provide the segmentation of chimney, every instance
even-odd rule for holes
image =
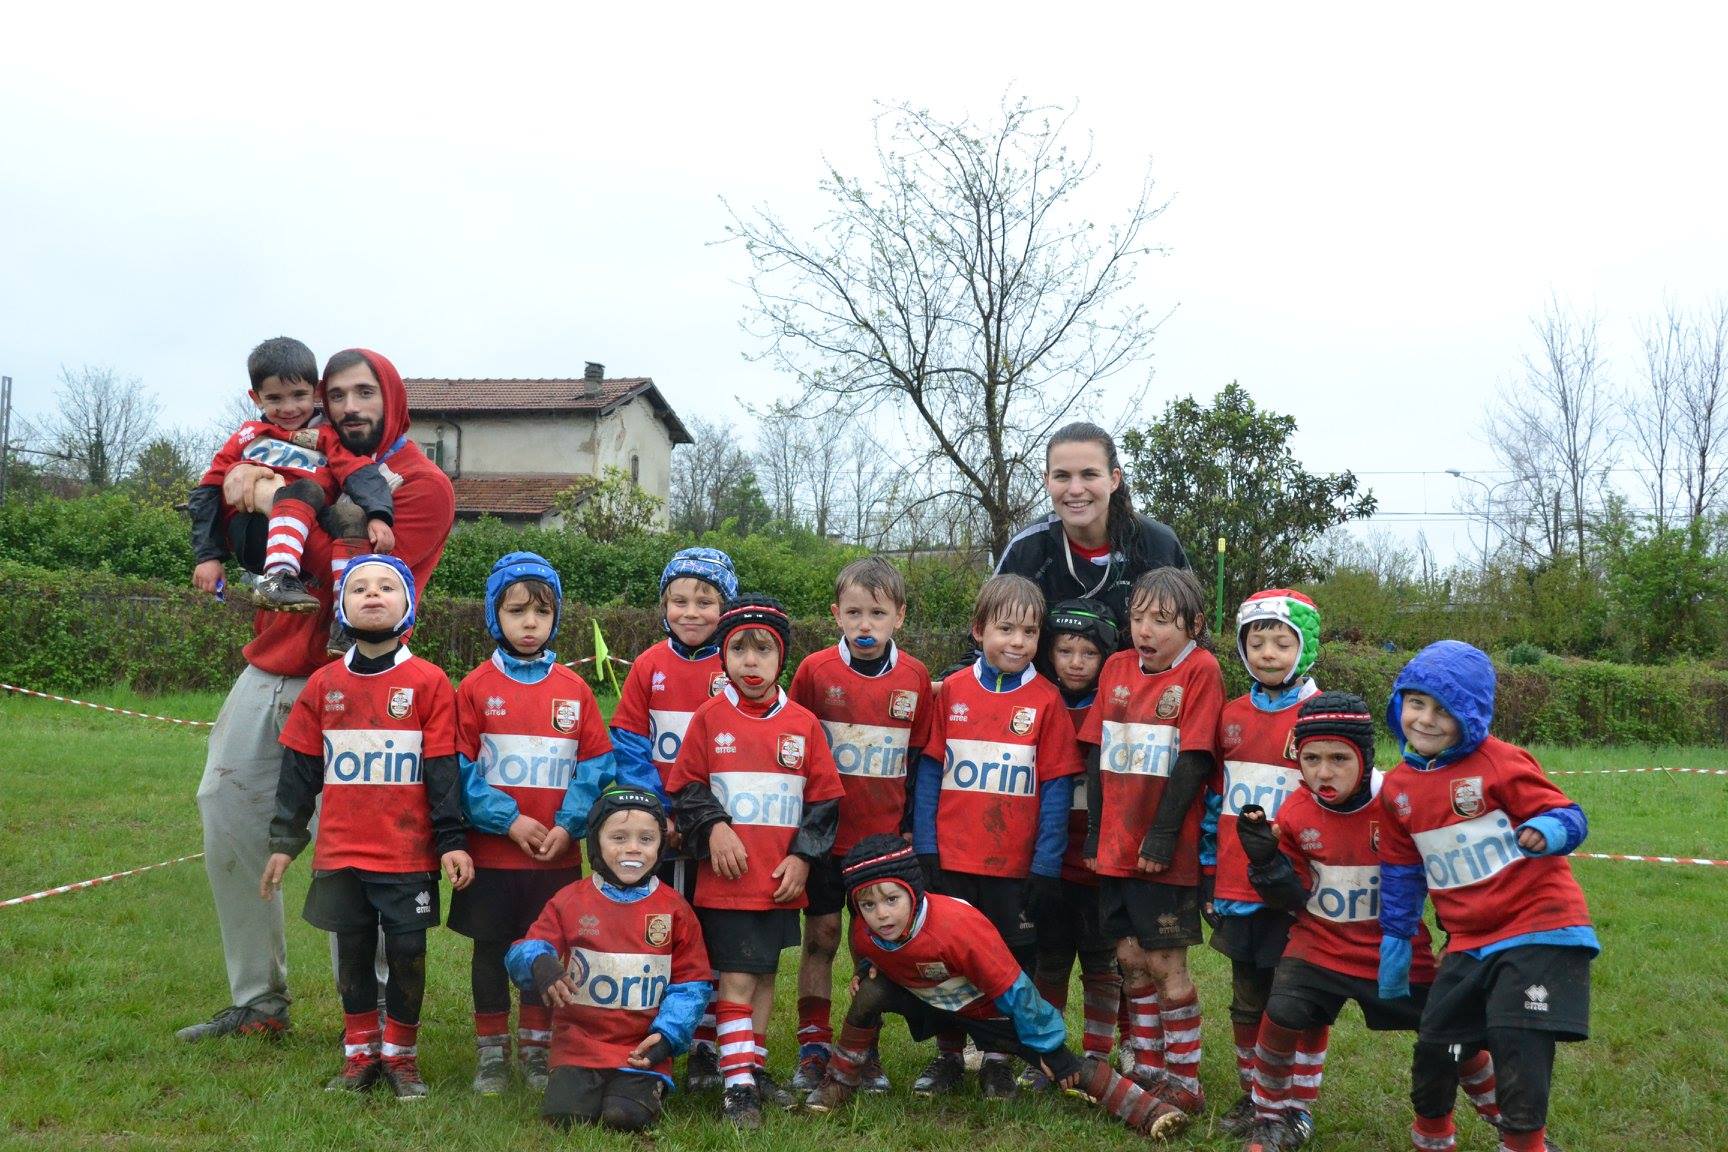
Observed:
[[[599,362],[585,362],[584,371],[584,394],[589,397],[598,397],[601,392],[601,383],[604,379],[604,365]]]

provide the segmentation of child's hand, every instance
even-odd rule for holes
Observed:
[[[373,552],[381,554],[387,554],[393,551],[395,542],[392,526],[381,519],[370,519],[367,524],[367,536]]]
[[[1158,874],[1168,870],[1169,864],[1140,855],[1137,859],[1137,870],[1149,874]]]
[[[809,863],[798,856],[788,855],[773,871],[772,876],[781,882],[771,898],[776,903],[783,903],[798,898],[804,891],[809,872]]]
[[[555,1008],[575,1006],[577,1002],[577,989],[566,975],[547,987],[542,994],[542,998],[548,1006]]]
[[[534,857],[543,844],[548,831],[544,825],[528,815],[518,815],[511,824],[507,832],[509,839],[518,845],[527,856]]]
[[[1047,1063],[1040,1061],[1041,1069],[1048,1077],[1060,1087],[1064,1089],[1072,1088],[1078,1083],[1083,1069],[1079,1066],[1067,1076],[1058,1080]]]
[[[569,833],[561,826],[555,825],[546,831],[541,847],[534,855],[535,859],[543,862],[552,860],[560,856],[568,850],[571,840]]]
[[[261,509],[257,506],[256,486],[258,480],[274,475],[269,468],[241,461],[232,466],[225,475],[222,486],[224,504],[241,512],[250,513],[268,511],[268,507]]]
[[[663,1038],[659,1032],[652,1032],[643,1039],[626,1058],[630,1067],[640,1069],[649,1069],[654,1065],[649,1053],[662,1042]]]
[[[284,853],[272,853],[268,859],[261,878],[259,893],[261,900],[269,901],[279,892],[286,869],[292,861],[292,857]]]
[[[741,840],[726,822],[715,823],[710,833],[709,846],[710,859],[717,873],[725,879],[734,880],[741,878],[747,872],[747,852]]]
[[[678,852],[682,845],[682,837],[672,819],[667,818],[663,836],[663,856]]]
[[[1088,857],[1083,860],[1084,866],[1090,871],[1097,872],[1097,857]]]
[[[474,877],[474,866],[471,858],[466,851],[457,850],[445,853],[441,860],[445,876],[450,882],[453,889],[459,891],[467,887]]]
[[[1517,842],[1522,849],[1528,852],[1540,855],[1547,851],[1547,842],[1542,833],[1532,828],[1526,827],[1519,830],[1517,834]]]
[[[211,594],[216,593],[224,577],[224,567],[221,560],[212,559],[198,563],[193,570],[192,583],[196,589]]]

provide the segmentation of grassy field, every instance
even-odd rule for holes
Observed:
[[[483,1101],[467,1091],[472,1059],[466,940],[434,931],[421,1051],[433,1098],[417,1105],[333,1097],[319,1088],[338,1063],[339,1015],[324,936],[294,917],[289,925],[296,1030],[281,1043],[248,1040],[182,1046],[171,1033],[226,1003],[218,934],[200,861],[187,863],[0,912],[0,1142],[15,1148],[117,1148],[538,1147],[551,1141],[526,1090]],[[1562,1048],[1551,1131],[1569,1152],[1728,1147],[1728,869],[1581,860],[1575,864],[1606,947],[1594,970],[1593,1040]],[[6,695],[0,702],[1,810],[0,899],[200,850],[194,793],[202,768],[205,732]],[[1143,1144],[1070,1099],[986,1104],[971,1093],[935,1106],[915,1106],[904,1090],[925,1056],[891,1023],[884,1053],[898,1090],[840,1117],[771,1116],[764,1132],[742,1140],[716,1121],[716,1098],[674,1096],[654,1142],[667,1148],[892,1149],[1127,1148]],[[1592,817],[1591,851],[1728,857],[1728,777],[1592,775],[1559,778]],[[1353,1152],[1406,1148],[1408,1037],[1366,1034],[1350,1009],[1334,1034],[1313,1149]],[[1228,968],[1207,948],[1193,953],[1206,1015],[1205,1084],[1218,1110],[1235,1099],[1227,1022]],[[1647,767],[1728,767],[1728,749],[1535,750],[1549,770]],[[781,1074],[791,1070],[794,953],[786,955],[769,1059]],[[142,707],[177,717],[214,719],[216,696],[151,697]],[[1237,1147],[1202,1121],[1175,1146],[1223,1150]],[[1492,1150],[1493,1137],[1462,1108],[1461,1149]],[[625,1147],[627,1138],[579,1131],[568,1139],[576,1147]],[[299,909],[309,871],[291,870],[287,905]],[[119,691],[101,700],[140,706]]]

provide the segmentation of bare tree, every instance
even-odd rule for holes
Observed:
[[[727,517],[733,514],[740,499],[761,501],[749,455],[740,447],[734,426],[695,418],[688,424],[694,443],[679,450],[673,460],[668,513],[671,527],[679,531],[704,532],[718,528]]]
[[[1718,302],[1712,311],[1702,316],[1693,329],[1690,350],[1676,405],[1678,421],[1676,435],[1681,486],[1689,519],[1697,521],[1713,510],[1728,483],[1728,375],[1728,302]]]
[[[1623,399],[1629,443],[1643,467],[1642,482],[1651,504],[1655,525],[1666,528],[1673,515],[1673,473],[1679,459],[1677,420],[1691,352],[1689,339],[1678,311],[1670,304],[1664,315],[1649,322],[1643,338],[1644,372],[1641,391],[1628,393]]]
[[[87,365],[75,370],[62,366],[55,413],[32,431],[47,451],[64,460],[71,477],[96,489],[108,488],[126,479],[143,448],[153,439],[158,404],[137,378],[121,379],[113,368]]]
[[[867,183],[830,168],[820,187],[831,202],[827,219],[808,235],[798,235],[765,207],[747,216],[733,210],[729,236],[742,242],[752,262],[753,325],[768,344],[762,356],[794,375],[803,390],[797,408],[812,417],[889,406],[909,417],[912,464],[941,466],[953,481],[947,494],[963,494],[987,522],[990,544],[998,551],[1027,511],[1048,433],[1082,409],[1098,383],[1146,357],[1155,327],[1130,291],[1141,258],[1152,252],[1141,235],[1158,214],[1148,173],[1119,223],[1103,231],[1077,215],[1076,196],[1097,170],[1089,148],[1074,157],[1064,142],[1069,113],[1005,99],[999,117],[987,124],[946,120],[910,104],[891,105],[877,121],[877,171]]]
[[[1587,525],[1613,457],[1614,441],[1609,408],[1603,393],[1595,317],[1575,317],[1553,300],[1544,316],[1531,321],[1540,347],[1524,358],[1523,381],[1503,392],[1498,412],[1492,415],[1487,429],[1493,449],[1503,464],[1520,480],[1521,526],[1540,525],[1547,545],[1546,560],[1558,559],[1565,549],[1572,549],[1580,566],[1586,562]]]
[[[763,494],[776,519],[789,524],[800,522],[800,486],[807,468],[805,456],[808,446],[804,426],[795,413],[778,401],[765,411],[749,410],[757,421],[754,463]]]

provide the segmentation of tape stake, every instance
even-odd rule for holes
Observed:
[[[50,897],[93,887],[100,884],[186,861],[200,858],[205,854],[200,852],[153,864],[102,876],[72,884],[64,885],[6,900],[0,902],[0,908],[30,903]]]
[[[0,690],[48,700],[81,706],[103,712],[155,720],[188,727],[213,728],[214,722],[189,720],[139,712],[127,709],[97,704],[79,699],[36,691],[0,681]]]

